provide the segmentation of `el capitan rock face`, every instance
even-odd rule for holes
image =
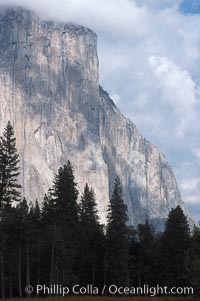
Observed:
[[[79,188],[82,192],[86,182],[93,187],[96,193],[101,220],[105,223],[106,211],[114,179],[118,175],[122,181],[124,192],[124,197],[127,202],[131,224],[135,225],[149,218],[158,225],[167,216],[170,209],[179,205],[184,208],[174,175],[164,155],[160,153],[156,147],[142,137],[133,123],[121,114],[108,95],[99,85],[97,46],[97,38],[95,33],[87,28],[76,25],[43,21],[34,13],[21,8],[7,9],[0,11],[0,133],[9,119],[14,126],[18,149],[21,159],[21,180],[24,194],[28,200],[42,199],[45,193],[52,184],[53,177],[59,167],[69,159],[73,164]]]

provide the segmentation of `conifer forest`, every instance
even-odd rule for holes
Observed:
[[[108,209],[106,225],[101,225],[95,200],[95,191],[85,183],[85,188],[82,196],[78,191],[72,164],[68,160],[58,171],[54,178],[52,186],[44,197],[43,202],[39,204],[37,200],[28,200],[22,198],[21,187],[17,181],[20,174],[20,164],[13,127],[9,121],[0,139],[0,298],[27,297],[26,287],[30,284],[33,288],[41,284],[50,287],[54,285],[72,287],[76,285],[83,287],[91,286],[98,288],[100,293],[105,288],[104,295],[109,297],[108,287],[114,285],[118,287],[142,287],[146,284],[150,287],[165,286],[169,288],[178,287],[192,287],[196,296],[200,295],[200,227],[196,226],[191,230],[186,217],[180,207],[174,208],[170,211],[163,233],[158,233],[147,219],[144,224],[140,224],[135,228],[129,225],[127,210],[123,196],[123,190],[120,180],[117,176],[113,185],[113,190]],[[36,295],[35,290],[31,296]],[[41,291],[40,297],[44,296]]]

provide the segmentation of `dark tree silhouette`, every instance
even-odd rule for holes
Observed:
[[[108,220],[107,231],[106,255],[107,257],[107,281],[110,283],[114,283],[117,285],[126,285],[128,278],[128,230],[127,223],[128,219],[127,212],[127,207],[124,202],[122,194],[122,187],[118,176],[115,180],[113,192],[108,211],[108,215],[107,220]]]
[[[0,137],[0,207],[5,206],[10,206],[12,202],[20,201],[20,193],[19,189],[22,187],[17,183],[17,178],[20,174],[19,167],[19,155],[17,154],[16,143],[16,139],[14,136],[14,131],[13,127],[9,121],[5,129],[2,137]]]
[[[163,281],[166,285],[173,286],[180,286],[189,285],[191,280],[191,273],[190,250],[190,230],[188,222],[186,217],[184,214],[182,209],[178,206],[170,212],[167,220],[162,243],[162,255]]]

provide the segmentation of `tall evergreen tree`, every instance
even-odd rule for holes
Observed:
[[[117,285],[126,285],[128,277],[128,254],[129,250],[128,243],[128,232],[127,221],[128,223],[127,207],[124,202],[122,194],[122,187],[118,176],[115,180],[113,193],[108,210],[108,214],[107,221],[108,219],[107,232],[107,244],[106,248],[107,262],[106,266],[107,270],[107,283],[114,283]]]
[[[92,187],[90,189],[87,183],[84,189],[84,192],[81,198],[80,207],[80,219],[83,225],[86,224],[89,226],[98,224],[99,220],[98,212],[95,197],[95,193]]]
[[[103,228],[101,224],[100,226],[95,194],[93,188],[89,188],[88,184],[85,185],[83,196],[82,194],[80,205],[80,234],[81,232],[80,241],[81,241],[80,250],[78,258],[80,269],[80,280],[83,284],[88,283],[96,284],[101,285],[100,277],[101,279],[103,272],[104,246],[104,237]]]
[[[78,196],[77,183],[75,183],[75,179],[72,165],[70,161],[68,161],[65,165],[58,170],[58,174],[55,177],[53,188],[51,192],[51,195],[54,200],[55,208],[56,213],[59,213],[59,220],[61,220],[63,216],[65,220],[68,217],[68,221],[78,221],[78,206],[77,202]]]
[[[78,195],[77,185],[75,181],[72,165],[69,160],[64,166],[60,168],[55,178],[53,187],[47,197],[45,205],[43,209],[51,214],[51,219],[53,223],[49,224],[46,228],[51,230],[52,239],[51,256],[50,284],[55,283],[55,281],[59,281],[61,283],[69,284],[73,282],[76,277],[74,270],[76,269],[75,263],[78,250],[78,240],[79,220],[78,216],[79,208],[77,201]]]
[[[1,227],[0,236],[1,264],[1,293],[2,297],[8,295],[8,291],[11,298],[13,295],[13,286],[14,272],[13,268],[14,262],[13,254],[15,246],[16,230],[16,212],[15,208],[11,206],[12,203],[20,200],[20,191],[18,190],[22,187],[17,183],[17,178],[19,174],[19,155],[17,154],[16,143],[16,139],[14,136],[14,131],[12,126],[9,121],[0,139],[0,216],[0,229]]]
[[[162,244],[162,255],[163,263],[162,261],[163,279],[163,284],[170,286],[182,286],[190,284],[191,276],[190,246],[190,229],[186,217],[179,205],[177,208],[171,210],[167,219]]]
[[[0,207],[5,206],[11,205],[14,200],[15,202],[20,200],[20,193],[19,189],[22,187],[17,183],[17,178],[20,174],[19,169],[19,156],[17,152],[16,145],[16,139],[14,136],[14,131],[13,127],[9,121],[5,129],[2,137],[0,137]]]

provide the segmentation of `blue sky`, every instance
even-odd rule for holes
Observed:
[[[165,154],[175,173],[183,199],[186,203],[189,210],[196,220],[200,220],[200,77],[200,0],[71,0],[0,0],[0,4],[15,4],[24,5],[37,11],[45,18],[53,18],[57,20],[75,22],[92,28],[98,34],[98,48],[100,64],[100,83],[110,94],[122,112],[133,121],[144,136],[157,146]]]
[[[187,15],[192,14],[199,14],[200,12],[200,1],[198,0],[183,0],[180,4],[180,11],[185,14]]]

